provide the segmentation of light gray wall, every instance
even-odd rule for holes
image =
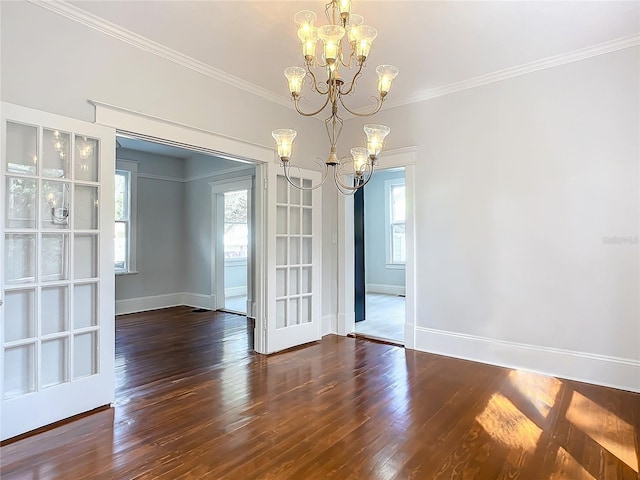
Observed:
[[[404,179],[404,169],[395,170],[381,170],[376,172],[374,176],[366,186],[364,191],[365,207],[364,217],[365,221],[365,273],[367,285],[381,285],[395,287],[405,287],[405,268],[387,267],[386,219],[385,214],[387,208],[385,196],[385,181],[395,179]]]
[[[639,262],[639,114],[640,54],[638,46],[410,105],[382,111],[376,121],[391,126],[388,149],[417,144],[415,209],[416,213],[416,320],[419,327],[570,351],[624,358],[636,362],[640,359]],[[348,121],[346,136],[359,135],[361,126]],[[606,243],[606,237],[631,238],[629,243]]]
[[[186,183],[185,202],[186,211],[185,218],[185,223],[188,251],[186,261],[189,274],[186,282],[187,292],[210,295],[215,289],[215,285],[212,285],[212,261],[211,257],[212,243],[211,234],[212,230],[211,191],[210,182],[224,180],[238,177],[255,175],[255,167],[248,165],[243,170],[224,173],[213,167],[211,176],[204,176],[206,171],[202,164],[202,160],[188,159],[185,166],[187,172],[199,172],[197,179]]]
[[[185,267],[186,251],[184,228],[185,188],[182,181],[183,169],[183,160],[122,149],[118,149],[117,158],[138,162],[137,199],[137,274],[116,276],[116,301],[137,298],[184,292],[186,273]],[[166,177],[166,180],[151,179],[152,175]]]

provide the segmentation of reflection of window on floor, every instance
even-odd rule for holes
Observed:
[[[404,179],[395,179],[386,181],[386,198],[387,212],[386,235],[388,244],[387,253],[387,264],[394,265],[404,265],[406,260],[405,223],[405,186]]]
[[[136,272],[136,253],[135,249],[136,227],[135,223],[136,215],[136,203],[137,163],[118,160],[115,175],[115,224],[114,247],[115,269],[116,273]]]

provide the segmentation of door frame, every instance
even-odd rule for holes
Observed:
[[[259,353],[266,353],[266,300],[265,295],[266,251],[266,227],[265,223],[266,203],[261,185],[266,185],[266,166],[271,163],[277,163],[276,155],[272,147],[237,139],[195,127],[164,119],[94,100],[89,100],[95,107],[95,123],[116,128],[116,133],[182,147],[255,166],[254,225],[254,245],[255,251],[254,262],[255,293],[254,298],[255,309],[254,350]]]
[[[405,276],[406,280],[405,313],[405,348],[415,349],[415,304],[415,286],[416,282],[415,261],[415,222],[416,218],[415,205],[415,168],[417,147],[414,146],[385,151],[376,170],[405,167],[406,217],[406,265]],[[352,196],[338,195],[338,243],[339,247],[338,258],[338,306],[337,333],[344,336],[355,332],[355,305],[353,296],[354,286],[354,208]]]
[[[253,226],[254,220],[252,204],[254,196],[254,176],[244,175],[243,176],[210,182],[212,215],[211,224],[211,257],[212,261],[211,272],[211,281],[212,289],[211,293],[215,299],[215,309],[225,308],[226,298],[225,289],[224,238],[220,228],[224,221],[223,203],[219,200],[225,193],[242,190],[247,190],[247,218],[249,234],[247,256],[247,294],[246,317],[254,318],[253,306],[254,300],[253,250],[254,242]]]

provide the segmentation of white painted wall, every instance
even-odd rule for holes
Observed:
[[[185,267],[186,253],[186,241],[184,215],[185,203],[185,184],[182,180],[183,172],[183,161],[179,159],[149,154],[118,148],[117,158],[138,162],[137,201],[137,274],[116,275],[116,302],[133,299],[173,295],[178,292],[183,292],[187,274]]]
[[[416,169],[416,250],[417,348],[505,365],[516,366],[640,390],[639,231],[639,104],[639,50],[635,47],[437,98],[418,104],[383,111],[376,120],[391,127],[387,148],[419,145]],[[361,133],[361,122],[349,119],[346,134],[353,137]],[[631,243],[606,244],[606,237],[631,238]]]

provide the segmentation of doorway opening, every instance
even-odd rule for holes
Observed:
[[[368,184],[354,198],[354,244],[355,320],[355,334],[384,340],[399,344],[404,344],[406,279],[406,208],[405,167],[378,171]]]
[[[119,209],[131,213],[122,219],[116,218],[116,222],[129,222],[118,230],[122,234],[116,237],[116,252],[120,252],[116,266],[116,314],[122,314],[184,305],[203,310],[229,309],[244,315],[248,315],[247,304],[253,302],[253,269],[251,252],[251,194],[256,165],[191,149],[185,145],[180,146],[164,144],[160,141],[117,135],[118,145],[116,152],[117,174],[129,170],[128,181],[132,188],[116,190],[121,193],[126,190],[131,194],[126,209]],[[211,185],[222,183],[237,182],[239,178],[246,180],[243,185],[232,192],[222,194],[221,214],[216,216],[215,205],[211,200]],[[212,245],[224,245],[219,262]],[[123,264],[134,268],[122,269]]]

